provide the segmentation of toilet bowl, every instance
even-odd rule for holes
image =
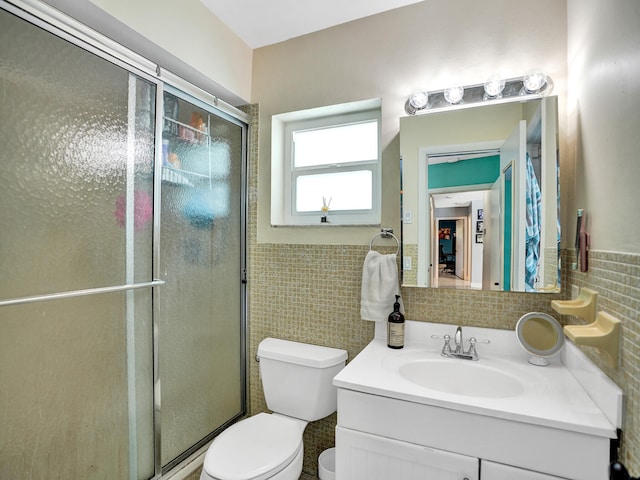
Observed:
[[[347,352],[343,350],[271,338],[267,338],[260,343],[258,351],[262,381],[267,407],[274,413],[260,413],[234,424],[219,435],[213,442],[206,453],[200,480],[297,480],[301,475],[304,452],[303,433],[308,423],[325,417],[336,411],[337,403],[337,393],[331,379],[345,366]]]
[[[271,479],[286,480],[299,478],[302,467],[303,451],[303,433],[306,423],[275,414],[260,413],[237,423],[220,434],[209,449],[205,458],[201,480],[244,479],[258,480]]]

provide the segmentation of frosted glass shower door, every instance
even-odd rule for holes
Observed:
[[[151,479],[165,473],[245,412],[245,199],[246,125],[208,97],[172,75],[150,68],[150,63],[98,39],[71,21],[60,22],[31,1],[27,10],[0,0],[0,371],[0,479]],[[163,82],[170,82],[202,98],[198,100]]]
[[[158,297],[159,317],[159,348],[161,395],[161,459],[165,470],[202,444],[227,423],[244,412],[243,323],[243,297],[242,268],[244,261],[243,167],[245,126],[214,112],[212,108],[189,97],[183,97],[176,91],[164,93],[163,145],[160,270],[166,283]]]
[[[154,474],[153,421],[152,289],[153,187],[155,105],[156,85],[0,8],[0,272],[0,479],[120,479],[151,478]],[[140,288],[127,287],[135,282]]]

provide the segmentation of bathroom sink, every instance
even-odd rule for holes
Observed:
[[[525,390],[525,385],[519,378],[504,371],[476,362],[466,360],[446,359],[412,360],[399,366],[398,373],[404,379],[415,384],[429,389],[457,395],[491,398],[503,398],[521,395]]]

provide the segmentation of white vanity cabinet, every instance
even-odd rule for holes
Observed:
[[[338,479],[361,480],[518,480],[565,480],[559,477],[467,456],[375,435],[368,434],[348,429],[336,427],[336,443],[340,449],[340,465]]]
[[[510,466],[483,460],[481,463],[481,476],[482,480],[563,480],[561,477],[553,476]]]
[[[399,480],[427,479],[432,480],[502,480],[506,478],[510,480],[606,480],[609,460],[609,438],[602,437],[447,408],[338,388],[338,422],[336,432],[336,480],[388,479]],[[416,476],[416,470],[429,474]]]
[[[479,460],[476,458],[443,451],[418,445],[338,427],[336,431],[336,444],[340,447],[341,456],[340,473],[337,479],[362,480],[416,480],[420,479],[439,480],[479,480]]]

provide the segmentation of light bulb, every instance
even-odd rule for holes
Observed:
[[[409,103],[414,109],[419,110],[423,109],[427,106],[428,102],[428,92],[424,91],[415,91],[409,98]]]
[[[445,100],[451,104],[455,104],[459,103],[462,99],[464,94],[464,88],[460,86],[455,87],[450,87],[444,90],[444,96]]]
[[[547,82],[547,78],[542,71],[536,71],[531,73],[524,76],[522,81],[525,90],[529,93],[534,93],[539,91]]]
[[[505,80],[502,78],[494,75],[487,80],[484,85],[484,90],[487,98],[496,98],[500,96],[505,87]]]

